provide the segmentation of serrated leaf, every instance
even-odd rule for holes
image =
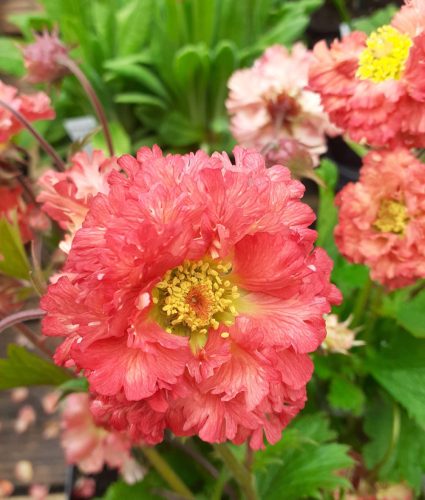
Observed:
[[[397,330],[391,342],[384,344],[378,352],[370,356],[367,365],[372,375],[407,411],[409,415],[415,419],[420,426],[425,427],[425,340],[415,339],[407,333],[403,334]]]
[[[31,268],[25,252],[20,233],[17,223],[11,224],[4,218],[0,218],[0,271],[9,276],[21,279],[29,279]]]
[[[328,395],[328,400],[332,407],[338,409],[351,411],[356,414],[360,414],[362,410],[365,400],[364,392],[357,386],[347,379],[340,377],[332,377],[330,385],[330,389]]]
[[[348,487],[347,479],[337,475],[337,472],[352,465],[352,461],[348,454],[348,446],[328,442],[336,435],[329,429],[329,423],[323,415],[317,414],[299,418],[294,421],[289,428],[284,431],[281,441],[275,445],[269,446],[263,451],[257,452],[254,467],[257,472],[256,476],[261,498],[276,500],[283,498],[290,500],[300,499],[317,495],[322,489],[330,492],[339,487]]]
[[[424,291],[412,297],[410,295],[410,290],[405,289],[396,292],[389,296],[385,296],[382,311],[386,316],[394,318],[400,326],[404,328],[417,338],[425,338],[425,293]]]
[[[0,359],[0,390],[8,389],[16,387],[40,385],[52,385],[57,386],[72,378],[71,374],[65,370],[46,360],[28,351],[24,348],[13,344],[9,344],[6,359]]]

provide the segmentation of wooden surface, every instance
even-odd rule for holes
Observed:
[[[28,398],[21,402],[16,403],[11,400],[10,391],[0,391],[0,480],[4,479],[10,481],[15,485],[17,494],[25,495],[29,487],[15,478],[15,466],[18,461],[27,460],[32,463],[34,472],[33,482],[49,485],[55,491],[63,491],[63,487],[67,470],[63,454],[58,438],[47,439],[43,436],[43,432],[48,424],[57,420],[57,416],[46,414],[41,405],[41,398],[50,390],[46,388],[32,388]],[[20,408],[27,404],[32,405],[36,411],[37,419],[25,433],[17,434],[14,428],[16,418]],[[16,340],[16,336],[10,330],[0,335],[0,357],[5,357],[7,343]]]

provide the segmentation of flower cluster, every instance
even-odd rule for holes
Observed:
[[[54,110],[52,109],[49,97],[43,92],[37,92],[33,94],[18,94],[18,90],[14,86],[7,85],[0,81],[0,100],[21,114],[27,121],[31,122],[44,119],[53,119],[55,116]],[[11,137],[23,129],[22,123],[7,109],[0,105],[0,143],[8,142]]]
[[[276,45],[271,47],[255,62],[253,67],[236,71],[229,81],[229,96],[226,105],[231,118],[231,130],[238,143],[246,147],[254,147],[263,152],[279,148],[280,140],[290,140],[305,148],[312,156],[316,165],[320,154],[326,151],[326,133],[336,133],[336,128],[331,125],[321,103],[320,96],[308,88],[308,74],[313,55],[301,44],[295,44],[290,53],[284,46]]]
[[[158,147],[141,149],[135,158],[125,155],[117,161],[124,174],[114,168],[107,178],[109,187],[91,200],[83,226],[76,234],[61,278],[50,287],[41,304],[47,313],[43,323],[44,334],[65,337],[55,356],[57,363],[76,367],[88,377],[92,397],[91,409],[97,422],[115,430],[128,432],[132,440],[154,444],[162,441],[164,429],[169,428],[178,436],[198,435],[205,441],[242,443],[248,439],[252,448],[263,447],[264,434],[269,442],[279,441],[282,430],[304,405],[306,398],[305,386],[314,370],[308,353],[316,350],[326,335],[323,314],[330,312],[330,304],[340,300],[340,292],[328,281],[332,265],[324,250],[312,248],[317,234],[308,227],[314,219],[311,209],[299,201],[305,189],[298,181],[291,180],[289,171],[281,165],[266,169],[263,157],[254,151],[236,148],[234,164],[225,154],[162,155]]]
[[[325,109],[334,123],[348,133],[353,140],[367,143],[372,146],[386,146],[425,147],[425,126],[423,120],[425,109],[425,71],[424,67],[425,55],[425,13],[422,0],[414,0],[408,2],[396,15],[390,25],[383,26],[369,36],[361,32],[353,32],[341,41],[336,41],[328,48],[325,41],[319,42],[314,49],[315,59],[310,68],[310,87],[320,94]]]

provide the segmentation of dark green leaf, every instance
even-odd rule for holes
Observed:
[[[62,397],[66,397],[68,395],[72,393],[76,393],[87,392],[89,387],[88,380],[84,377],[80,377],[76,378],[73,378],[61,384],[57,389],[62,392]]]
[[[328,400],[332,407],[337,409],[351,411],[356,414],[361,414],[365,400],[364,394],[360,387],[354,384],[350,381],[341,377],[335,376],[331,379],[330,390],[328,394]]]
[[[419,293],[411,298],[410,295],[411,290],[405,289],[396,292],[389,296],[385,297],[382,312],[386,315],[395,319],[397,323],[416,337],[423,338],[425,337],[425,291]]]
[[[65,370],[42,358],[28,351],[24,348],[13,344],[9,344],[7,352],[8,357],[5,359],[0,359],[0,390],[23,386],[44,385],[52,385],[57,386],[72,378],[71,374]]]
[[[314,171],[325,183],[324,187],[320,186],[319,191],[320,201],[317,220],[318,239],[316,243],[326,249],[329,254],[334,258],[337,254],[337,250],[334,242],[333,233],[334,228],[337,222],[338,213],[334,203],[334,193],[338,177],[338,173],[337,166],[331,161],[326,159],[322,161],[320,167]]]
[[[108,489],[102,500],[130,500],[134,499],[141,500],[160,500],[164,498],[159,492],[159,490],[164,489],[163,483],[156,473],[150,471],[144,478],[143,480],[132,485],[128,484],[121,480],[114,482]]]

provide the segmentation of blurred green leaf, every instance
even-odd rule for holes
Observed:
[[[108,489],[103,497],[103,500],[129,500],[133,499],[144,500],[160,500],[165,497],[159,493],[159,489],[164,489],[164,485],[162,481],[155,472],[151,471],[143,478],[143,480],[131,485],[121,480],[114,482]]]
[[[186,146],[198,143],[202,141],[203,133],[202,129],[189,121],[184,115],[177,113],[171,113],[163,123],[159,131],[161,143],[163,140],[165,143],[172,144],[176,146]]]
[[[140,50],[148,39],[150,32],[154,8],[153,0],[134,0],[126,2],[120,10],[115,13],[117,24],[117,47],[120,55],[130,55],[135,53]]]
[[[395,331],[392,339],[381,346],[377,352],[370,355],[367,365],[374,378],[406,409],[409,415],[417,421],[419,425],[425,426],[425,341],[414,338],[407,333],[403,334],[399,331]]]
[[[339,376],[335,376],[331,379],[330,388],[328,395],[328,400],[331,406],[335,408],[335,409],[351,411],[355,414],[359,415],[362,411],[365,400],[364,394],[361,388],[345,378]]]
[[[336,164],[327,159],[323,159],[320,166],[314,171],[325,183],[325,187],[319,186],[319,196],[320,200],[317,219],[317,225],[318,237],[317,244],[326,249],[330,256],[334,258],[338,254],[333,237],[333,231],[337,222],[338,213],[334,201],[335,196],[334,194],[338,178],[338,170]]]
[[[422,291],[412,297],[410,295],[411,290],[408,289],[404,289],[393,293],[389,296],[384,297],[383,307],[381,312],[387,316],[395,319],[397,323],[416,337],[425,338],[425,291]]]
[[[116,121],[109,121],[109,127],[116,156],[117,155],[121,155],[129,153],[131,150],[130,138],[120,123]],[[103,150],[108,155],[108,148],[102,131],[93,136],[92,142],[95,149],[99,149]]]
[[[371,15],[357,18],[352,21],[352,26],[353,30],[363,31],[368,34],[374,31],[378,28],[384,25],[389,24],[393,16],[397,12],[398,7],[392,4],[391,4],[383,8],[377,10]]]
[[[85,377],[72,378],[59,385],[58,389],[61,393],[61,399],[72,393],[81,393],[88,392],[89,385],[88,381]]]
[[[24,68],[22,54],[18,46],[17,42],[11,39],[7,38],[0,37],[0,72],[3,73],[19,77],[24,74]]]
[[[2,390],[17,387],[39,385],[52,385],[57,386],[72,378],[71,374],[63,369],[17,345],[9,344],[7,351],[7,359],[0,359],[0,389]]]
[[[352,461],[348,454],[348,446],[328,442],[335,438],[335,433],[330,429],[327,419],[320,414],[299,417],[284,431],[282,439],[275,445],[269,446],[263,451],[259,451],[255,457],[254,469],[257,473],[257,482],[261,498],[273,499],[279,500],[283,498],[290,500],[314,497],[322,490],[331,492],[339,487],[348,487],[348,480],[336,474],[337,472],[352,465]]]
[[[152,96],[148,94],[139,93],[133,92],[135,93],[123,93],[117,94],[115,98],[115,102],[122,104],[143,104],[163,109],[163,110],[167,109],[166,103],[162,100],[156,97]]]
[[[418,492],[422,483],[422,479],[425,469],[425,456],[423,452],[425,448],[425,431],[416,424],[413,420],[408,418],[405,412],[392,402],[388,396],[382,395],[376,395],[371,400],[365,415],[364,430],[370,440],[363,448],[363,457],[368,468],[377,470],[380,481],[397,483],[405,481]]]
[[[30,265],[26,255],[22,241],[20,231],[17,222],[10,224],[4,217],[0,219],[0,271],[9,276],[21,279],[29,279],[30,273]]]

